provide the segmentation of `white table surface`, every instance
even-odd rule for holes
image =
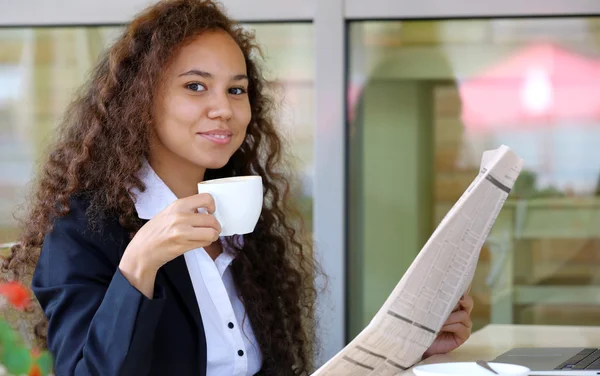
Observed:
[[[472,334],[468,341],[460,347],[450,353],[442,355],[436,355],[424,360],[421,364],[464,361],[491,360],[514,347],[600,347],[600,327],[560,326],[522,325],[505,325],[491,324]],[[409,370],[400,374],[403,376],[414,375],[413,371]]]

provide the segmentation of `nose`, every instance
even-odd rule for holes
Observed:
[[[224,120],[229,120],[232,116],[232,109],[230,101],[228,95],[224,93],[213,92],[210,101],[210,105],[208,113],[208,117],[212,119],[220,118]]]

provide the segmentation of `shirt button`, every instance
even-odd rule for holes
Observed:
[[[242,350],[238,350],[238,354],[240,357],[244,355],[244,352]]]
[[[234,328],[234,324],[231,322],[228,323],[228,328],[233,329]]]

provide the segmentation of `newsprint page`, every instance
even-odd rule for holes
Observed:
[[[312,376],[380,376],[397,375],[421,360],[423,354],[433,342],[438,332],[472,281],[480,251],[523,166],[523,161],[508,147],[503,145],[497,149],[483,152],[480,172],[441,222],[378,312],[366,328],[340,352],[315,372]]]

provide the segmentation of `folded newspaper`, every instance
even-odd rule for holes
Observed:
[[[426,350],[430,347],[444,323],[472,281],[481,249],[523,166],[523,161],[508,147],[504,145],[497,149],[483,152],[480,172],[441,222],[385,302],[366,328],[341,351],[315,372],[312,376],[379,376],[396,375],[406,370],[419,361]]]

